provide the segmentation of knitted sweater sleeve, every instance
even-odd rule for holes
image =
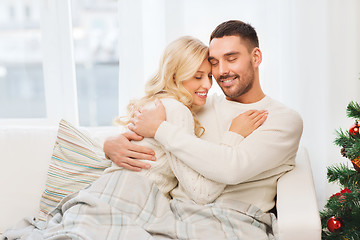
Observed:
[[[165,148],[190,167],[207,178],[222,183],[232,185],[247,181],[261,173],[278,167],[285,164],[294,165],[294,160],[302,132],[302,118],[294,111],[287,111],[282,113],[270,114],[265,125],[264,124],[244,139],[239,135],[229,132],[225,133],[221,144],[212,143],[195,137],[187,133],[183,130],[166,121],[161,124],[156,133],[155,137]]]
[[[194,201],[199,204],[204,204],[212,202],[221,194],[224,189],[226,185],[208,179],[192,169],[173,154],[164,148],[167,155],[167,159],[174,174],[178,180],[181,187],[186,193],[188,197]],[[179,102],[174,100],[164,99],[162,101],[166,109],[166,113],[167,121],[177,127],[181,128],[184,133],[190,136],[197,138],[194,133],[194,122],[193,117],[189,109]],[[194,148],[193,151],[197,151]]]

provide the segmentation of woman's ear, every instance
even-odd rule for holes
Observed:
[[[262,54],[261,50],[257,47],[255,47],[252,52],[252,61],[253,65],[255,68],[259,67],[260,63],[261,65],[262,59]]]

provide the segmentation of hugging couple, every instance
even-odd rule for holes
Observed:
[[[105,170],[104,174],[87,188],[69,196],[62,201],[44,226],[18,234],[25,239],[257,239],[278,239],[276,217],[271,211],[275,205],[277,179],[295,166],[295,158],[302,132],[302,118],[294,111],[263,93],[259,79],[259,68],[262,58],[256,31],[251,25],[235,19],[219,24],[210,36],[209,47],[197,39],[188,36],[179,38],[168,45],[163,53],[157,74],[146,83],[144,97],[128,104],[128,118],[119,120],[121,124],[126,124],[129,130],[123,134],[105,139],[104,148],[105,155],[113,161],[113,166]],[[224,94],[207,96],[214,77]]]

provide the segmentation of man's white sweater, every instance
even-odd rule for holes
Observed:
[[[223,192],[215,201],[226,206],[236,208],[237,201],[253,204],[265,212],[271,210],[275,204],[276,187],[277,181],[280,176],[294,167],[296,154],[302,132],[302,120],[298,113],[275,100],[267,96],[255,103],[245,104],[226,100],[224,96],[213,95],[209,97],[205,106],[198,114],[199,120],[205,128],[205,133],[200,140],[180,127],[166,121],[161,124],[156,133],[155,138],[170,152],[187,165],[207,178],[227,185]],[[238,134],[228,131],[233,118],[250,109],[268,110],[269,114],[266,121],[256,130],[245,138]],[[183,191],[175,190],[171,193],[174,198],[189,199]]]

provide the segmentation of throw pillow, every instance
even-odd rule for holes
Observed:
[[[63,198],[70,194],[80,190],[88,186],[100,176],[107,167],[111,166],[111,161],[106,159],[101,145],[94,140],[87,132],[81,131],[64,120],[60,120],[58,132],[55,144],[47,175],[47,179],[44,191],[41,198],[39,219],[45,220],[48,213],[52,211]]]

